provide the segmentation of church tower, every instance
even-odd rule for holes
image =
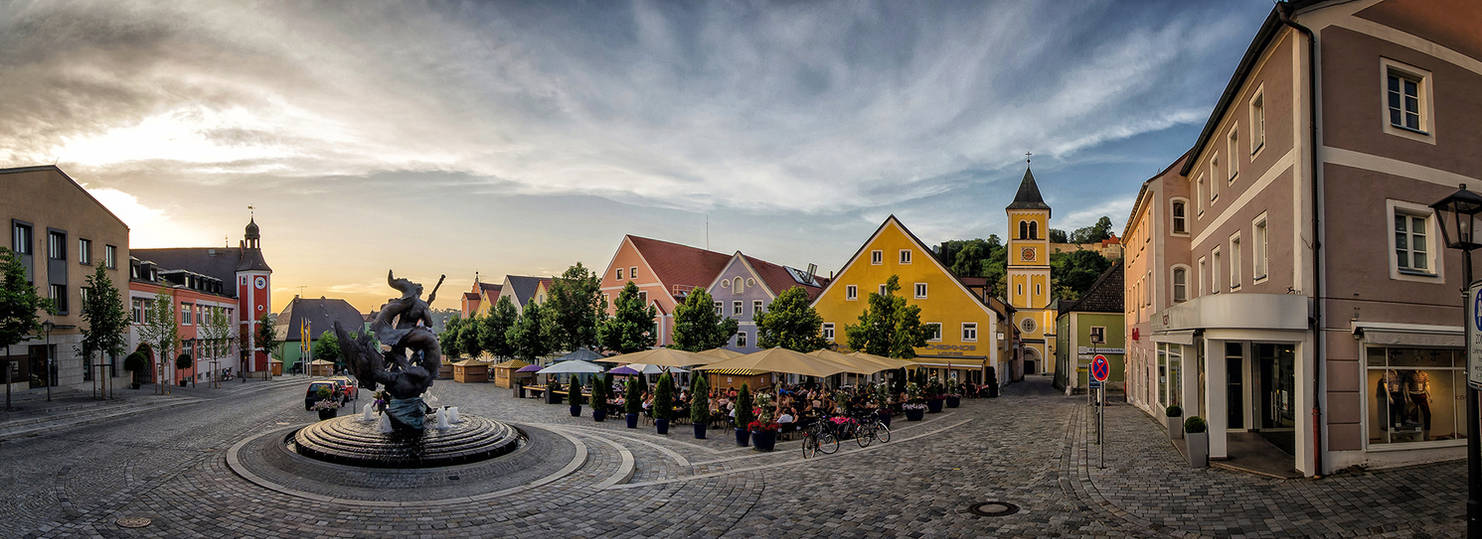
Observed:
[[[238,321],[241,328],[240,341],[245,361],[243,372],[261,372],[269,368],[267,351],[258,350],[256,343],[258,320],[271,311],[271,269],[266,263],[261,250],[259,226],[252,217],[244,232],[244,238],[240,244],[239,259],[236,269],[238,292]]]
[[[1051,293],[1051,268],[1049,264],[1049,223],[1051,208],[1044,201],[1031,171],[1027,167],[1013,202],[1006,207],[1009,229],[1007,247],[1006,295],[1009,303],[1016,309],[1013,321],[1020,331],[1020,341],[1024,346],[1024,373],[1030,374],[1047,372],[1053,362],[1047,336],[1053,327],[1053,312],[1049,308]]]

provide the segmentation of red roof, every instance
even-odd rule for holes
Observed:
[[[822,292],[823,288],[807,285],[800,283],[782,266],[775,264],[743,254],[742,255],[775,296],[795,286],[801,286],[806,292],[810,301],[814,299]],[[826,280],[818,279],[825,282]]]
[[[472,292],[465,292],[462,297],[467,300],[479,300],[480,298],[479,294]]]
[[[631,235],[627,236],[644,260],[663,284],[667,287],[672,295],[675,286],[706,287],[722,271],[729,261],[731,255],[724,254],[670,242]]]

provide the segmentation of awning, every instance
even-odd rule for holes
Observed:
[[[1352,321],[1353,334],[1360,337],[1368,344],[1436,348],[1465,348],[1465,330],[1460,326],[1449,326],[1380,322]]]
[[[716,370],[705,371],[714,374],[737,376],[754,376],[768,373],[770,371],[765,371],[749,369],[716,369]]]
[[[1190,345],[1194,344],[1194,330],[1175,330],[1173,331],[1167,331],[1151,335],[1151,340],[1156,343],[1162,343]]]

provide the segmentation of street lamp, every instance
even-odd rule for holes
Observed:
[[[52,321],[47,320],[42,323],[46,338],[46,356],[45,373],[46,401],[51,402],[50,388],[53,382],[52,369],[52,348],[50,342],[50,334],[55,325]]]
[[[1474,233],[1477,227],[1477,215],[1482,212],[1482,196],[1468,190],[1462,183],[1458,191],[1431,205],[1436,215],[1443,239],[1447,247],[1463,251],[1462,266],[1463,270],[1462,301],[1464,319],[1470,304],[1470,290],[1473,280],[1471,260],[1471,252],[1482,245],[1475,242]],[[1469,378],[1466,393],[1467,419],[1467,452],[1468,474],[1467,523],[1468,537],[1475,538],[1482,537],[1482,464],[1479,460],[1479,405],[1478,389],[1472,384],[1471,343],[1469,337],[1465,344]],[[1474,320],[1464,320],[1464,329],[1469,324],[1475,324]],[[1465,335],[1472,336],[1472,331],[1465,331]]]

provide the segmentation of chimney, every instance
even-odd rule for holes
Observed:
[[[809,263],[807,267],[807,273],[810,279],[816,278],[817,267],[815,263]]]

